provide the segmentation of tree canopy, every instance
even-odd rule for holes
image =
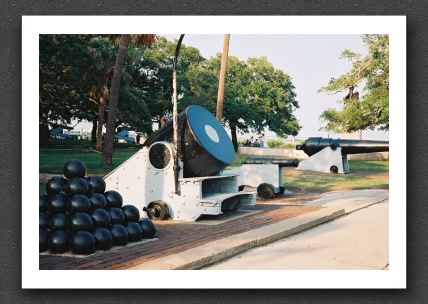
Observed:
[[[108,116],[108,98],[118,46],[117,40],[113,45],[108,35],[40,35],[40,122],[46,125],[59,122],[67,124],[74,120],[86,120],[96,122],[104,110],[99,104],[105,103],[105,112]],[[249,58],[246,62],[230,55],[228,59],[224,100],[223,123],[231,129],[234,143],[237,144],[236,133],[245,131],[263,132],[266,127],[282,136],[298,134],[300,127],[293,113],[298,106],[294,87],[290,76],[275,67],[265,58]],[[153,123],[160,123],[162,119],[171,115],[172,75],[173,58],[176,43],[159,36],[151,47],[140,47],[131,39],[128,46],[121,81],[116,126],[127,126],[139,132],[151,134]],[[203,58],[197,48],[182,45],[177,71],[179,109],[183,109],[190,104],[201,105],[215,113],[221,54],[208,59]]]
[[[321,114],[321,118],[326,124],[323,128],[329,131],[340,132],[351,132],[368,129],[373,130],[377,128],[381,130],[389,130],[389,35],[363,35],[363,41],[368,48],[368,54],[365,56],[350,50],[344,50],[340,56],[352,62],[352,67],[350,71],[336,78],[332,78],[328,84],[318,91],[333,94],[348,91],[348,95],[340,101],[342,107],[340,111],[330,107]],[[363,85],[362,95],[354,91],[358,85]]]
[[[89,49],[90,40],[83,35],[40,35],[39,66],[39,118],[41,123],[46,124],[50,122],[69,123],[72,119],[77,118],[86,119],[89,113],[96,110],[96,105],[91,101],[89,93],[96,84],[93,75],[93,68],[96,62]]]
[[[142,56],[142,60],[136,64],[136,72],[133,77],[136,83],[146,94],[145,99],[149,107],[153,122],[160,123],[162,117],[169,117],[172,111],[172,78],[173,58],[176,46],[176,42],[172,42],[163,37],[159,37],[151,48],[144,49]],[[184,45],[182,45],[180,52],[180,59],[177,68],[177,90],[179,96],[188,95],[189,91],[189,84],[187,78],[187,72],[189,65],[200,62],[205,59],[201,55],[198,49]]]
[[[227,66],[225,86],[223,121],[232,130],[232,139],[237,146],[237,131],[245,132],[249,131],[262,132],[267,127],[281,136],[292,135],[297,135],[300,127],[293,113],[298,106],[291,78],[281,70],[275,68],[265,57],[257,58],[249,58],[246,63],[233,56],[229,56]],[[189,104],[199,104],[214,112],[216,107],[216,101],[221,57],[218,53],[215,57],[190,66],[187,72],[190,91],[181,98],[180,105],[183,108]]]

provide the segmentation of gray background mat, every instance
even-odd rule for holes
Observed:
[[[336,1],[209,1],[93,1],[85,0],[63,1],[15,1],[5,0],[0,3],[0,42],[0,81],[1,85],[0,94],[0,131],[2,158],[0,174],[1,220],[0,303],[203,303],[343,303],[402,303],[406,301],[414,303],[425,303],[427,298],[428,266],[426,260],[428,248],[427,227],[428,204],[425,196],[428,183],[426,178],[428,149],[426,132],[428,128],[427,83],[428,68],[427,64],[428,34],[427,17],[428,1],[374,1],[370,0]],[[26,149],[21,144],[21,15],[159,15],[374,15],[407,15],[408,59],[408,123],[407,127],[408,139],[408,212],[408,280],[408,290],[253,290],[249,291],[235,290],[67,290],[21,290],[21,149]],[[150,276],[141,278],[142,288],[145,280],[150,280]],[[31,136],[31,130],[26,130],[25,136]]]

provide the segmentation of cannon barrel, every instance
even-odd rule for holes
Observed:
[[[299,163],[299,160],[295,159],[287,159],[267,158],[247,158],[241,163],[244,164],[278,164],[280,168],[281,167],[297,167]]]
[[[232,142],[221,123],[207,110],[197,105],[190,105],[178,115],[178,154],[183,163],[183,177],[189,177],[210,176],[216,174],[229,165],[235,159],[235,153]],[[151,135],[143,145],[148,147],[157,142],[162,141],[172,141],[173,131],[172,121],[169,121],[160,129]]]
[[[384,152],[389,151],[389,141],[365,140],[343,139],[339,139],[316,137],[310,137],[301,145],[296,146],[296,149],[304,151],[309,157],[317,153],[326,147],[330,147],[334,150],[339,147],[340,147],[343,155],[352,154],[370,153],[377,152]]]

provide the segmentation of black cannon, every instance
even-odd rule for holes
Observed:
[[[343,139],[339,139],[316,137],[310,137],[303,144],[295,146],[297,150],[301,150],[307,154],[310,158],[300,162],[299,169],[337,173],[349,173],[349,166],[347,158],[347,154],[355,154],[381,152],[385,152],[389,151],[389,141],[365,140]],[[325,166],[328,165],[328,172]]]
[[[220,122],[207,110],[197,105],[190,105],[178,115],[178,151],[179,157],[183,162],[184,168],[184,177],[193,177],[214,175],[229,165],[235,159],[235,152],[231,140]],[[155,143],[161,141],[165,141],[172,142],[173,132],[173,126],[172,121],[168,121],[164,126],[149,137],[143,145],[149,147]]]
[[[344,139],[339,139],[316,137],[310,137],[301,145],[297,145],[295,149],[304,151],[308,156],[312,156],[328,146],[334,150],[340,146],[342,154],[359,154],[363,153],[384,152],[389,151],[389,141],[362,140]]]
[[[292,159],[262,158],[247,158],[241,163],[244,164],[265,164],[269,163],[274,164],[278,164],[280,168],[283,167],[297,167],[299,163],[299,159]]]

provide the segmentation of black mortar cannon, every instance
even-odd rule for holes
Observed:
[[[335,151],[340,148],[342,159],[342,171],[337,164],[330,164],[330,172],[335,173],[349,173],[349,166],[347,158],[347,154],[359,154],[366,153],[385,152],[389,151],[389,141],[367,140],[340,139],[317,137],[309,137],[303,144],[295,146],[297,150],[301,150],[311,157],[310,159],[302,161],[298,167],[301,169],[327,172],[317,168],[325,168],[320,162],[330,161],[334,162],[334,154],[330,151]],[[321,151],[325,151],[323,157],[319,154]],[[331,148],[329,150],[325,148]]]

